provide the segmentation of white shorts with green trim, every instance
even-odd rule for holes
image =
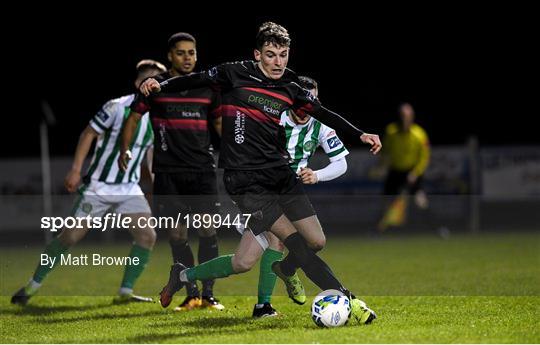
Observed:
[[[110,184],[98,181],[91,181],[88,185],[84,185],[79,188],[79,196],[74,205],[72,215],[76,217],[85,217],[89,215],[93,217],[100,217],[107,213],[132,214],[140,213],[147,214],[151,214],[151,209],[138,183],[132,182],[133,183]]]

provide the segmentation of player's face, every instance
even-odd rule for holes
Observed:
[[[289,54],[289,47],[278,46],[271,44],[267,44],[263,46],[262,51],[255,49],[254,53],[256,61],[258,61],[259,65],[265,76],[271,79],[276,80],[280,79],[283,75],[285,71],[288,62]]]
[[[405,129],[407,129],[411,126],[414,121],[414,111],[411,105],[407,104],[405,104],[400,107],[400,119],[402,124]]]
[[[178,41],[173,48],[171,48],[168,54],[168,58],[171,64],[174,71],[181,75],[189,74],[193,72],[195,65],[197,61],[197,56],[196,47],[194,43],[190,41]]]
[[[310,115],[307,115],[303,118],[298,117],[295,113],[291,111],[290,113],[292,118],[293,122],[297,124],[302,125],[308,122],[311,117]],[[318,97],[318,89],[314,88],[316,89],[311,89],[309,90],[312,95],[316,98]]]

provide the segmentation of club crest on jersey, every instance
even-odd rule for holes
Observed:
[[[304,143],[304,151],[309,152],[311,152],[315,150],[316,148],[316,142],[312,140],[310,140]]]
[[[328,139],[327,138],[327,143],[330,149],[336,148],[342,144],[338,137],[333,137]]]
[[[81,206],[82,211],[87,214],[89,214],[92,210],[92,205],[89,203],[83,203]]]

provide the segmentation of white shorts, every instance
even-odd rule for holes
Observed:
[[[79,197],[76,201],[73,208],[72,215],[76,217],[85,217],[89,215],[93,217],[101,217],[107,212],[125,214],[133,214],[138,213],[151,214],[151,209],[138,183],[132,182],[133,183],[110,184],[98,181],[91,181],[89,185],[84,185],[79,188]]]
[[[268,241],[265,235],[267,231],[265,231],[257,235],[252,234],[255,238],[258,244],[262,247],[263,251],[267,249],[269,245]],[[245,222],[242,218],[241,224],[239,226],[235,226],[237,230],[242,236],[246,230],[244,226]],[[249,228],[248,231],[250,231]]]

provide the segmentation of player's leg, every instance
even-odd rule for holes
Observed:
[[[255,236],[250,230],[246,230],[242,236],[241,240],[233,255],[223,255],[199,265],[185,270],[185,278],[182,278],[183,281],[190,281],[223,278],[235,274],[239,274],[247,272],[255,265],[262,255],[263,251]]]
[[[272,262],[282,259],[283,246],[277,237],[268,232],[265,232],[254,237],[262,248],[263,252],[260,263],[258,290],[258,302],[254,307],[252,316],[257,318],[266,317],[277,316],[277,311],[271,306],[271,298],[277,277],[271,269]],[[246,227],[244,226],[246,219],[242,218],[241,224],[236,225],[236,230],[243,236]]]
[[[187,268],[183,265],[179,263],[175,263],[172,267],[167,285],[163,288],[160,294],[160,301],[163,307],[167,307],[170,303],[173,295],[187,283],[199,280],[205,280],[222,278],[248,271],[253,267],[262,254],[263,250],[259,244],[251,231],[245,231],[237,248],[233,255],[223,255],[191,268]]]
[[[366,324],[371,322],[376,318],[376,314],[366,306],[364,302],[356,298],[350,291],[346,289],[336,277],[328,265],[318,256],[314,250],[309,247],[306,241],[296,230],[291,222],[284,215],[272,226],[271,231],[279,238],[280,238],[289,251],[288,256],[295,256],[295,261],[304,272],[308,278],[322,290],[334,289],[342,292],[351,298],[352,316],[359,324]],[[294,272],[287,271],[287,267],[282,267],[280,262],[276,262],[272,267],[277,276],[284,280],[288,290],[290,285],[294,287],[294,283],[290,281]]]
[[[316,215],[315,215],[300,219],[292,222],[294,226],[297,230],[307,242],[310,248],[317,252],[323,249],[326,243],[326,238],[321,225]],[[282,267],[286,267],[285,270],[289,272],[295,272],[299,267],[299,263],[295,260],[295,256],[287,256],[281,263]]]
[[[394,170],[389,170],[384,184],[383,197],[383,213],[376,229],[381,233],[390,227],[403,225],[405,221],[406,210],[407,206],[407,200],[406,193],[408,188],[407,183],[407,172],[402,172]]]
[[[189,213],[189,208],[186,203],[186,188],[190,183],[185,181],[184,174],[176,173],[156,173],[154,178],[153,191],[154,212],[158,217],[165,218],[170,218],[176,220],[180,213],[180,222],[177,227],[167,226],[173,263],[181,263],[187,267],[193,267],[195,263],[192,249],[188,241],[188,230],[186,226],[184,216]],[[200,307],[201,305],[200,293],[196,282],[186,285],[186,297],[182,303],[174,310],[178,311],[188,311]]]
[[[326,245],[326,237],[322,227],[317,216],[304,218],[296,221],[292,221],[293,225],[302,236],[307,242],[310,248],[317,252],[321,251]]]
[[[260,257],[263,251],[252,231],[244,231],[239,245],[236,250],[234,255],[223,255],[192,268],[186,268],[178,262],[171,267],[168,283],[162,290],[160,294],[160,301],[163,307],[167,307],[170,303],[175,292],[179,290],[187,282],[192,282],[198,280],[206,280],[226,277],[230,275],[244,272],[250,269]],[[242,213],[251,213],[247,205],[257,208],[259,204],[256,202],[261,198],[254,198],[246,201],[247,196],[251,196],[256,195],[258,191],[251,190],[254,186],[252,176],[253,172],[233,171],[225,171],[224,178],[225,186],[232,199],[237,203]],[[260,227],[264,230],[264,224]],[[261,229],[257,234],[262,233]]]
[[[308,277],[312,281],[323,290],[333,289],[345,291],[345,289],[335,276],[326,263],[316,255],[315,251],[309,247],[305,239],[298,233],[290,220],[283,214],[274,224],[271,228],[271,232],[280,238],[284,245],[289,251],[288,256],[294,256],[294,261],[305,272]],[[275,273],[281,278],[294,276],[295,272],[291,267],[282,265],[282,261],[273,264]]]
[[[200,264],[207,262],[218,257],[219,253],[216,230],[212,223],[206,223],[206,227],[203,221],[203,226],[197,229],[199,239],[198,262]],[[222,310],[225,308],[218,299],[214,297],[213,288],[216,279],[202,280],[202,291],[201,296],[202,302],[201,306],[212,309]],[[209,214],[200,216],[207,217],[211,220],[212,214]]]
[[[213,216],[219,213],[217,183],[215,171],[210,171],[195,175],[196,181],[194,185],[196,188],[193,192],[198,193],[192,203],[192,207],[196,212],[200,212],[202,219],[207,219],[211,221],[202,221],[202,226],[197,228],[199,238],[198,259],[198,265],[219,257],[219,249],[215,224],[213,222]],[[213,290],[215,279],[202,280],[202,290],[201,294],[202,302],[202,307],[220,310],[225,308],[214,295]]]
[[[129,255],[133,259],[137,258],[137,264],[132,265],[128,264],[125,266],[124,273],[119,290],[118,295],[113,301],[115,303],[142,302],[153,302],[152,298],[135,295],[133,292],[134,285],[146,267],[148,262],[154,245],[156,241],[156,233],[154,229],[148,225],[148,220],[152,214],[148,213],[134,213],[132,214],[123,214],[127,217],[131,219],[129,226],[129,230],[134,240]]]
[[[317,255],[315,250],[309,246],[307,241],[297,230],[295,226],[299,224],[303,227],[304,232],[308,234],[320,234],[312,237],[320,240],[318,248],[323,244],[322,229],[309,199],[305,193],[302,185],[293,174],[284,170],[282,180],[282,192],[280,196],[280,204],[285,214],[276,221],[271,230],[283,243],[290,250],[286,259],[273,265],[274,272],[285,282],[288,291],[298,287],[295,269],[300,266],[308,278],[323,290],[333,289],[341,291],[350,296],[354,317],[361,323],[369,323],[376,317],[375,313],[368,309],[364,303],[354,297],[340,282],[326,263]]]
[[[277,316],[277,311],[271,306],[271,300],[277,277],[271,267],[274,262],[282,259],[284,249],[283,245],[276,236],[269,232],[265,232],[264,237],[265,241],[258,241],[266,244],[261,244],[263,248],[265,248],[260,261],[260,266],[258,286],[258,300],[253,310],[253,317],[268,317]],[[262,233],[258,238],[262,236]]]
[[[188,241],[188,230],[185,224],[179,224],[177,228],[168,228],[169,242],[171,249],[174,263],[180,263],[186,267],[194,267],[195,263],[194,256],[190,245]],[[182,302],[173,310],[177,311],[189,311],[201,307],[202,303],[199,290],[196,281],[185,284],[186,290],[186,296]]]
[[[63,229],[57,237],[53,238],[51,242],[47,244],[40,257],[46,254],[49,263],[42,265],[41,262],[37,265],[33,275],[25,286],[20,289],[12,296],[11,303],[15,304],[26,305],[31,296],[37,293],[47,275],[59,264],[62,254],[66,253],[70,248],[87,235],[89,229],[83,226],[82,228],[72,229]],[[104,212],[109,206],[101,202],[97,197],[90,195],[86,195],[83,193],[77,197],[72,210],[71,215],[75,217],[83,217],[90,213],[94,216],[95,214]],[[83,185],[80,190],[88,190]]]

